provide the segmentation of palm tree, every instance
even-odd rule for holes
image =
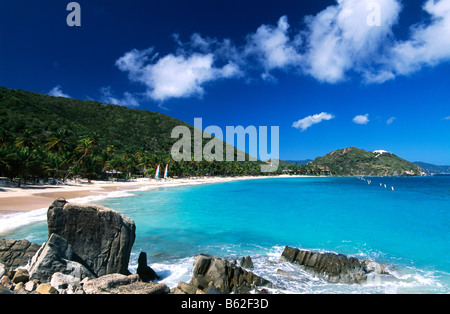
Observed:
[[[26,177],[28,173],[29,168],[37,162],[37,157],[36,153],[29,148],[27,147],[23,147],[25,148],[18,149],[15,154],[15,164],[17,171],[18,169],[19,178],[18,187],[21,187],[22,182]]]
[[[49,138],[46,144],[48,151],[53,152],[62,152],[68,149],[69,145],[68,139],[69,137],[69,131],[66,129],[61,129],[63,130],[58,130],[53,136]]]
[[[64,169],[65,165],[65,161],[60,155],[52,153],[48,155],[45,167],[44,166],[45,171],[49,174],[54,178],[63,178]]]
[[[78,165],[86,156],[90,156],[98,146],[98,142],[94,139],[90,138],[84,138],[79,141],[79,142],[76,148],[75,149],[76,152],[83,153],[81,157],[77,162]]]
[[[87,137],[80,140],[79,141],[75,149],[75,152],[82,154],[81,155],[68,172],[64,179],[65,180],[71,174],[76,174],[78,173],[77,168],[79,171],[80,167],[80,163],[87,157],[85,156],[91,156],[99,145],[98,139],[90,138]]]
[[[24,134],[16,139],[16,147],[19,149],[27,148],[32,149],[35,145],[35,144],[32,132],[27,129],[28,130],[25,130]]]

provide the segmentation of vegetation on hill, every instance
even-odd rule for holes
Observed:
[[[69,178],[80,177],[91,179],[106,179],[112,176],[125,179],[137,176],[154,177],[157,166],[161,164],[161,170],[169,164],[171,176],[220,176],[267,175],[261,172],[261,161],[250,162],[247,155],[245,162],[231,161],[225,162],[207,159],[176,162],[171,158],[171,148],[178,139],[171,139],[172,129],[177,126],[186,126],[193,132],[193,126],[163,114],[96,102],[56,97],[19,90],[13,90],[0,87],[0,177],[7,177],[18,182],[19,187],[23,182],[36,182],[40,180],[56,179],[64,181]],[[420,168],[391,154],[380,155],[353,148],[333,152],[312,162],[302,165],[279,161],[280,166],[274,174],[325,175],[391,175],[420,174]],[[204,139],[203,144],[207,143],[212,139]],[[238,151],[234,148],[236,157]]]
[[[414,176],[421,175],[422,171],[421,168],[391,153],[383,151],[379,151],[371,152],[353,147],[334,151],[322,157],[317,158],[310,164],[328,172],[333,175],[348,176]]]
[[[172,129],[177,126],[186,126],[193,132],[194,128],[189,124],[160,113],[133,109],[115,105],[108,105],[97,102],[55,97],[19,90],[13,90],[0,87],[0,176],[18,180],[19,184],[24,180],[33,181],[50,178],[64,180],[68,178],[79,177],[97,179],[110,177],[113,170],[119,177],[126,178],[134,176],[154,176],[157,165],[161,165],[162,169],[169,163],[171,176],[234,175],[261,175],[260,162],[244,162],[188,161],[174,162],[170,153],[172,146],[178,139],[171,139]],[[211,139],[204,139],[205,144]]]

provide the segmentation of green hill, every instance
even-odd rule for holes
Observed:
[[[43,142],[58,130],[65,129],[71,134],[71,138],[76,139],[96,133],[101,136],[104,143],[108,145],[113,145],[120,150],[128,149],[135,150],[142,149],[165,153],[169,152],[174,141],[171,137],[171,132],[174,127],[179,125],[188,126],[192,131],[193,127],[184,122],[159,113],[133,109],[115,105],[108,105],[93,101],[82,101],[74,99],[55,97],[18,90],[0,88],[0,125],[2,130],[14,137],[24,136],[27,131],[39,142]]]
[[[127,177],[154,173],[157,164],[169,164],[171,168],[171,175],[180,176],[213,175],[229,175],[260,174],[260,162],[240,162],[190,161],[174,162],[170,154],[172,146],[178,139],[171,139],[172,129],[177,126],[187,126],[193,135],[194,126],[160,113],[134,109],[121,106],[104,104],[97,102],[56,97],[19,90],[14,90],[0,87],[0,176],[4,177],[34,180],[51,177],[63,179],[74,176],[97,178],[106,177],[107,170],[117,170]],[[204,139],[202,143],[206,144],[211,139]]]
[[[391,153],[384,151],[377,151],[371,152],[353,147],[337,150],[322,157],[316,158],[309,166],[317,167],[325,171],[329,171],[331,175],[350,176],[416,176],[421,175],[422,171],[420,167],[397,156]]]

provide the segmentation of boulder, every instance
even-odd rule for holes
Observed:
[[[58,291],[49,283],[45,283],[41,284],[37,287],[36,292],[40,294],[58,294]]]
[[[173,294],[186,294],[190,295],[199,294],[205,294],[199,289],[189,284],[183,282],[179,282],[179,283],[175,289],[174,288]]]
[[[52,234],[46,243],[44,243],[40,250],[36,254],[33,258],[29,270],[30,278],[39,280],[41,282],[49,282],[53,274],[58,272],[78,278],[81,280],[86,277],[95,278],[96,276],[81,264],[72,260],[74,256],[72,246],[63,238],[56,234]]]
[[[0,239],[0,263],[4,264],[5,268],[15,269],[21,267],[27,266],[31,259],[40,247],[39,245],[30,243],[28,240],[20,240],[4,239]]]
[[[147,283],[141,282],[138,274],[127,276],[120,274],[110,274],[98,278],[87,281],[83,286],[84,291],[88,294],[166,294],[170,292],[170,289],[165,284],[159,283],[152,283],[154,282]]]
[[[331,282],[348,283],[363,283],[367,278],[367,274],[373,270],[367,267],[369,263],[366,261],[361,261],[355,258],[346,256],[341,254],[329,253],[322,253],[313,251],[301,250],[286,246],[282,254],[281,260],[302,266],[306,270],[315,274]]]
[[[86,266],[97,276],[102,276],[108,274],[117,273],[129,275],[128,266],[131,250],[134,243],[136,227],[134,221],[127,217],[111,209],[102,206],[86,204],[76,204],[68,203],[62,199],[58,199],[50,206],[47,214],[48,228],[49,235],[56,234],[67,240],[72,247],[73,251],[81,260],[87,262]]]
[[[272,287],[272,284],[268,281],[234,264],[220,258],[216,258],[206,255],[199,255],[195,257],[194,268],[192,279],[190,285],[203,291],[207,290],[210,285],[216,290],[223,294],[236,293],[241,294],[248,293],[257,286],[261,286]]]
[[[26,291],[31,292],[35,290],[36,290],[37,286],[37,283],[34,281],[27,281],[29,282],[25,283],[24,288]]]
[[[62,273],[54,273],[51,278],[50,284],[56,289],[57,289],[60,294],[74,294],[78,292],[79,291],[83,292],[82,288],[81,287],[81,279],[70,275],[66,275]]]
[[[24,269],[20,269],[16,271],[12,280],[13,283],[16,284],[21,283],[19,282],[25,283],[29,281],[29,274],[28,270]]]
[[[138,259],[138,264],[137,273],[143,282],[147,282],[152,281],[158,279],[158,277],[155,271],[147,265],[147,255],[145,252],[141,252]]]

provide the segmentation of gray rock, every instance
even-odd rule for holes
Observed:
[[[45,243],[33,258],[29,269],[30,279],[37,279],[42,282],[46,282],[50,281],[53,274],[59,272],[64,274],[73,276],[81,280],[86,277],[95,278],[96,276],[89,271],[86,267],[79,263],[71,260],[73,257],[73,250],[71,245],[63,238],[56,234],[52,234],[47,243]]]
[[[244,257],[241,259],[240,266],[244,268],[251,269],[254,267],[253,261],[252,260],[250,256],[246,256],[248,257]]]
[[[195,257],[194,268],[192,279],[190,285],[204,291],[206,291],[210,285],[222,294],[236,293],[240,294],[249,293],[255,286],[261,286],[272,287],[273,285],[268,281],[234,264],[220,258],[216,258],[206,255],[199,255]]]
[[[215,288],[211,285],[207,287],[204,292],[206,294],[221,294],[221,292]]]
[[[102,206],[81,204],[74,204],[68,203],[64,200],[58,199],[50,206],[47,214],[48,228],[49,235],[54,233],[64,238],[71,245],[76,256],[87,263],[86,265],[95,275],[100,276],[107,274],[117,273],[129,275],[128,266],[132,246],[134,245],[136,227],[134,221],[127,217],[113,210]]]
[[[80,282],[81,282],[80,278],[69,275],[66,275],[62,273],[54,273],[51,278],[50,285],[59,291],[58,292],[61,294],[72,294],[76,293],[77,290],[82,290]]]
[[[4,287],[0,285],[0,295],[10,295],[14,294],[14,292],[10,290],[9,289]]]
[[[109,274],[86,282],[83,287],[84,291],[88,294],[166,294],[170,292],[170,289],[165,284],[152,282],[146,283],[139,281],[139,275],[135,274],[135,275],[126,276],[121,274]]]
[[[366,261],[361,261],[355,258],[346,256],[341,254],[329,253],[322,253],[297,249],[286,246],[281,258],[281,261],[285,261],[302,266],[306,270],[315,274],[331,282],[350,283],[361,283],[365,281],[370,270],[368,270]]]
[[[5,268],[10,269],[18,269],[16,268],[27,266],[31,259],[38,250],[40,246],[36,244],[32,244],[28,241],[24,240],[0,239],[0,263],[4,264]]]

